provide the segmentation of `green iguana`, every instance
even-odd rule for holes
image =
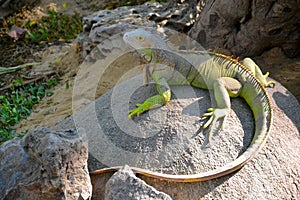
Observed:
[[[206,52],[210,57],[205,61],[200,61],[196,67],[185,58],[193,57],[192,59],[203,57],[203,52],[196,52],[178,51],[174,52],[168,45],[167,41],[158,34],[142,29],[138,29],[125,33],[123,38],[125,42],[137,50],[148,65],[144,71],[144,82],[146,83],[150,76],[155,81],[158,94],[149,98],[141,104],[136,104],[137,108],[130,111],[128,117],[137,116],[151,109],[160,107],[169,102],[171,98],[171,90],[169,85],[180,85],[189,84],[198,88],[213,90],[216,106],[215,108],[208,108],[208,112],[202,115],[202,117],[210,117],[203,127],[210,129],[207,137],[208,142],[217,119],[223,119],[227,115],[231,108],[230,97],[243,97],[249,105],[253,113],[255,121],[255,132],[251,143],[247,150],[234,161],[220,168],[207,172],[190,175],[171,175],[154,172],[138,168],[132,168],[135,172],[149,176],[171,181],[188,182],[207,180],[226,175],[240,168],[255,155],[266,141],[272,120],[272,110],[269,98],[264,88],[275,83],[266,79],[269,73],[263,75],[260,69],[251,58],[247,58],[243,59],[242,63],[232,57],[217,53],[211,52]],[[174,71],[179,72],[180,76]]]

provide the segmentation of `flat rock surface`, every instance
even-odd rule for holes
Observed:
[[[74,118],[68,118],[56,128],[70,128],[76,124],[77,130],[86,137],[89,143],[89,169],[93,170],[105,167],[120,165],[127,165],[149,169],[155,171],[173,174],[191,174],[206,171],[222,166],[234,159],[247,148],[251,139],[254,125],[251,113],[245,102],[240,99],[232,99],[232,111],[225,121],[224,128],[219,134],[215,135],[209,147],[203,148],[203,144],[208,131],[199,129],[204,122],[199,117],[210,105],[209,92],[191,88],[187,86],[173,87],[173,98],[168,105],[151,111],[131,120],[127,118],[128,110],[134,108],[134,103],[141,102],[156,92],[152,84],[146,87],[141,86],[142,78],[138,76],[116,87],[92,103],[75,113]],[[168,194],[174,199],[194,199],[225,198],[238,199],[243,198],[250,199],[299,198],[300,175],[300,168],[298,164],[300,157],[299,151],[300,147],[299,129],[300,119],[300,108],[295,98],[283,87],[278,83],[275,88],[267,88],[268,92],[274,105],[274,119],[269,138],[266,145],[254,159],[236,173],[210,181],[184,184],[162,181],[143,176],[140,177],[159,190]],[[103,198],[103,186],[113,173],[91,175],[94,187],[93,198]]]
[[[74,119],[77,129],[82,130],[82,134],[85,134],[89,141],[89,153],[104,166],[119,166],[128,165],[132,166],[170,174],[192,174],[204,172],[218,168],[232,161],[242,153],[251,142],[254,124],[251,113],[246,104],[242,103],[242,99],[233,99],[232,104],[233,110],[225,120],[223,129],[218,134],[219,124],[215,128],[216,135],[212,137],[210,143],[206,145],[206,138],[208,131],[201,128],[206,120],[201,120],[200,116],[210,107],[210,96],[208,91],[198,89],[188,86],[172,86],[173,98],[170,103],[160,109],[151,110],[151,111],[133,119],[127,117],[129,109],[133,109],[135,104],[142,102],[147,98],[154,95],[156,92],[154,83],[144,88],[141,84],[142,82],[142,76],[140,75],[116,87],[108,93],[104,95],[95,102],[89,105],[74,115]],[[89,170],[93,170],[92,165]]]

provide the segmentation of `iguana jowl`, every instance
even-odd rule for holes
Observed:
[[[154,172],[144,169],[132,167],[132,170],[140,174],[170,181],[183,182],[190,182],[207,180],[226,175],[240,168],[256,154],[266,141],[271,126],[272,118],[272,110],[270,100],[264,88],[275,82],[266,80],[268,73],[263,75],[260,69],[251,58],[247,58],[243,59],[242,63],[232,57],[212,52],[205,52],[205,54],[210,56],[207,60],[198,62],[197,66],[188,61],[193,61],[198,58],[200,60],[204,56],[203,52],[173,51],[168,45],[165,39],[158,34],[142,29],[138,29],[125,33],[123,38],[125,42],[137,50],[148,65],[144,71],[144,82],[146,83],[150,76],[156,83],[158,94],[149,98],[143,104],[137,104],[137,107],[129,112],[129,119],[135,115],[139,115],[148,110],[162,106],[170,101],[171,97],[171,90],[169,85],[180,85],[189,84],[198,88],[213,90],[216,106],[215,108],[209,108],[207,113],[201,115],[204,117],[209,117],[208,121],[204,124],[204,128],[210,128],[207,138],[209,139],[216,121],[225,117],[231,109],[230,97],[240,97],[244,98],[252,110],[255,121],[255,132],[251,143],[245,152],[232,162],[214,170],[202,173],[189,175],[173,175]],[[104,172],[118,169],[120,167],[97,170],[95,173],[104,173]]]

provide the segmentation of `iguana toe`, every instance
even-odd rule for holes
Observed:
[[[267,87],[271,85],[272,85],[273,88],[275,86],[275,82],[273,81],[267,81],[265,85],[265,87]],[[267,73],[262,76],[266,79],[269,75],[269,72],[265,72]]]
[[[272,85],[272,87],[275,87],[275,82],[273,81],[268,81],[266,85],[267,88],[268,86]]]
[[[269,75],[269,72],[265,72],[267,73],[263,75],[266,79]]]
[[[228,109],[224,108],[225,109],[213,108],[208,108],[207,112],[202,115],[202,118],[210,117],[210,118],[203,126],[203,128],[207,128],[208,126],[212,125],[220,118],[222,118],[226,116],[228,112]]]

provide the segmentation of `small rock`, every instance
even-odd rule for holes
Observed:
[[[106,200],[136,200],[140,199],[155,200],[171,200],[170,196],[162,192],[157,191],[156,189],[149,185],[148,185],[142,180],[136,177],[133,172],[130,168],[129,166],[124,166],[124,168],[115,173],[106,184],[105,197]]]

